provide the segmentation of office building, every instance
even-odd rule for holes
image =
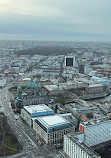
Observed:
[[[71,66],[71,67],[75,66],[75,56],[65,56],[65,66]]]
[[[111,118],[109,117],[105,117],[97,119],[96,119],[86,122],[84,122],[80,123],[80,125],[79,130],[84,134],[82,138],[82,140],[85,144],[89,146],[93,146],[103,143],[107,142],[111,140]]]
[[[44,104],[38,104],[40,105],[36,105],[24,106],[22,110],[21,108],[21,115],[24,120],[31,126],[33,125],[33,118],[46,115],[51,115],[55,114],[53,110],[48,107]]]
[[[73,134],[72,133],[70,134],[64,135],[64,144],[63,151],[60,152],[60,157],[63,158],[67,158],[65,157],[70,158],[101,158],[101,156],[99,155],[94,151],[82,142],[77,136],[82,134],[81,133]]]
[[[64,134],[71,133],[69,132],[73,132],[75,131],[75,127],[74,126],[73,127],[71,123],[64,118],[58,115],[50,115],[52,116],[48,116],[38,117],[38,118],[34,120],[33,124],[33,128],[36,132],[36,133],[40,135],[40,136],[44,141],[47,144],[52,144],[60,141],[63,140]]]

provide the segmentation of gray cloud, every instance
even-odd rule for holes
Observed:
[[[1,38],[7,38],[5,37],[12,38],[25,38],[29,37],[32,39],[41,39],[45,40],[49,39],[54,40],[106,40],[111,40],[111,22],[110,20],[111,14],[110,10],[111,2],[110,0],[70,0],[29,0],[4,0],[0,1],[0,30]]]

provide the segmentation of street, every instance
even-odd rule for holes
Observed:
[[[43,158],[57,158],[55,157],[59,154],[58,153],[57,149],[53,149],[48,146],[49,145],[44,144],[41,146],[36,142],[35,137],[36,135],[33,129],[29,126],[28,126],[19,116],[17,120],[16,118],[16,114],[14,114],[13,109],[12,111],[9,95],[8,88],[5,88],[1,90],[0,97],[0,101],[2,105],[2,108],[4,108],[4,113],[6,117],[7,115],[7,120],[10,125],[11,128],[13,132],[14,133],[21,144],[23,148],[23,149],[20,154],[12,156],[8,156],[8,158],[38,158],[36,157]],[[6,155],[5,157],[7,157]]]

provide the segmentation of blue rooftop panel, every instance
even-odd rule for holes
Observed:
[[[98,108],[95,106],[91,107],[83,107],[75,110],[78,111],[83,111],[92,110]]]
[[[105,79],[94,76],[92,78],[97,80],[101,82],[110,82],[110,80]]]
[[[42,112],[32,113],[31,117],[34,117],[39,116],[52,115],[56,113],[53,111],[45,111],[47,112]]]

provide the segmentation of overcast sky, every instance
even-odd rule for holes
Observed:
[[[53,40],[59,40],[90,41],[111,41],[111,0],[0,0],[0,39],[20,39]]]

